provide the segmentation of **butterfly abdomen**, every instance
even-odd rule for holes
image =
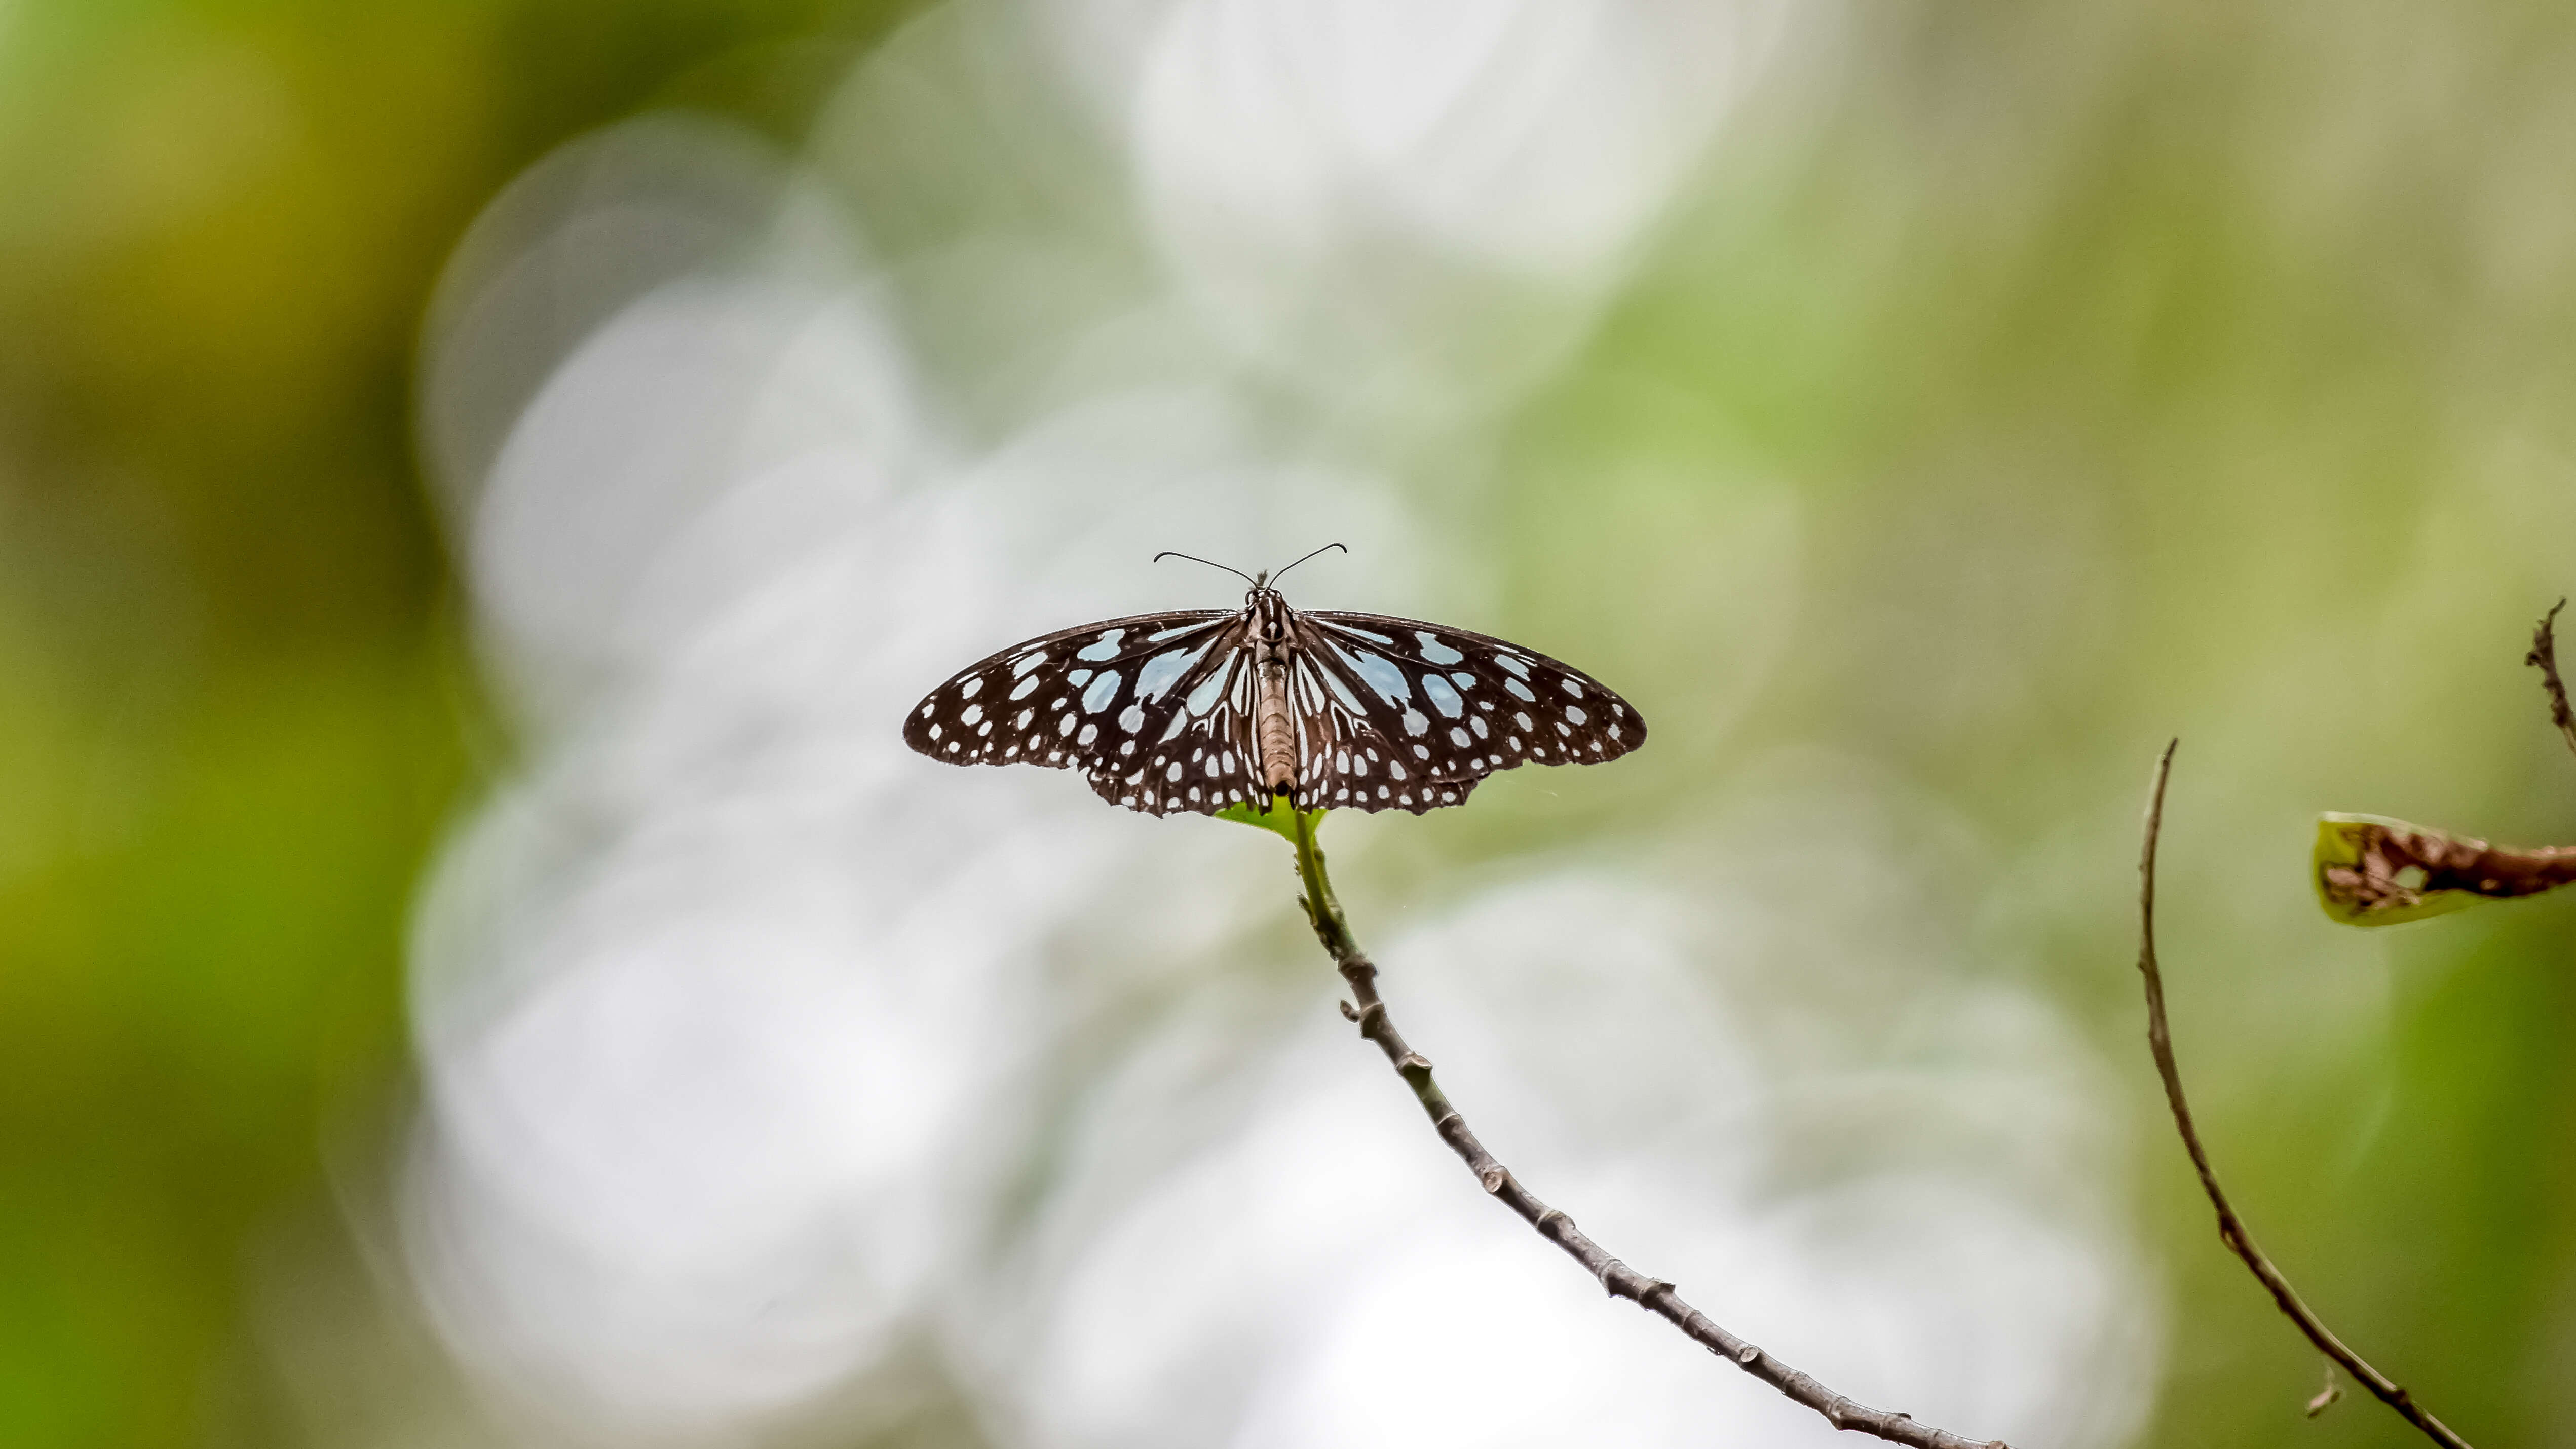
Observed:
[[[1258,702],[1256,712],[1256,735],[1264,788],[1273,794],[1292,789],[1297,778],[1296,734],[1289,707],[1286,662],[1278,646],[1265,642],[1256,643]]]

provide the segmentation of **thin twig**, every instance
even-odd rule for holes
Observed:
[[[1314,835],[1314,818],[1299,812],[1294,835],[1307,912],[1318,937],[1349,984],[1358,1005],[1342,1007],[1366,1038],[1376,1043],[1416,1096],[1442,1139],[1466,1162],[1480,1184],[1591,1273],[1611,1296],[1628,1298],[1674,1324],[1688,1337],[1826,1419],[1833,1426],[1920,1449],[2008,1449],[2001,1442],[1981,1443],[1915,1421],[1907,1414],[1874,1409],[1851,1400],[1724,1329],[1682,1299],[1673,1285],[1627,1266],[1582,1232],[1567,1215],[1541,1201],[1484,1148],[1434,1079],[1431,1063],[1410,1048],[1395,1027],[1375,983],[1377,969],[1359,948],[1332,891]]]
[[[2306,1305],[2284,1275],[2256,1245],[2221,1187],[2194,1124],[2174,1058],[2154,940],[2155,868],[2165,790],[2178,740],[2169,743],[2159,760],[2146,816],[2140,871],[2141,946],[2138,967],[2142,974],[2149,1019],[2148,1040],[2176,1126],[2215,1212],[2221,1238],[2271,1294],[2279,1308],[2319,1350],[2382,1401],[2439,1444],[2455,1449],[2470,1449],[2466,1442],[2413,1400],[2408,1391],[2378,1371],[2347,1346]]]
[[[2576,710],[2571,710],[2568,694],[2559,675],[2555,660],[2554,619],[2567,603],[2563,597],[2536,625],[2532,647],[2526,658],[2526,663],[2541,670],[2554,724],[2558,727],[2572,751],[2576,751]]]

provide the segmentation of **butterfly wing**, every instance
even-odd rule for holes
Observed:
[[[1252,743],[1252,688],[1246,613],[1222,611],[1181,611],[1100,621],[1022,642],[969,666],[928,694],[907,717],[904,740],[918,752],[956,765],[1025,763],[1082,770],[1101,798],[1147,813],[1212,813],[1253,797],[1259,761]]]
[[[1250,610],[1153,613],[1080,626],[1013,645],[961,671],[923,699],[906,720],[905,741],[919,753],[954,764],[1029,763],[1082,770],[1101,798],[1144,813],[1211,813],[1261,797]],[[1485,775],[1525,763],[1595,763],[1623,755],[1644,742],[1646,724],[1624,700],[1583,672],[1532,650],[1468,631],[1377,614],[1291,611],[1288,689],[1298,755],[1297,807],[1425,811],[1462,802]]]
[[[1305,808],[1407,809],[1415,813],[1461,803],[1485,775],[1524,764],[1596,763],[1619,757],[1643,744],[1647,726],[1632,706],[1589,675],[1533,650],[1476,633],[1418,621],[1370,614],[1321,611],[1291,615],[1297,649],[1291,700],[1300,735],[1299,806]]]

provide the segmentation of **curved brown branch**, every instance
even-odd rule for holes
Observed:
[[[2470,1449],[2465,1441],[2412,1399],[2407,1390],[2378,1371],[2347,1346],[2307,1306],[2277,1266],[2256,1245],[2222,1189],[2195,1127],[2174,1058],[2154,940],[2155,868],[2164,797],[2177,740],[2168,743],[2158,763],[2146,816],[2140,869],[2141,946],[2138,967],[2142,975],[2149,1019],[2148,1040],[2176,1126],[2217,1216],[2220,1237],[2270,1293],[2279,1308],[2321,1352],[2374,1395],[2439,1444],[2455,1449]],[[2549,670],[2554,692],[2563,710],[2564,692],[2555,690],[2555,667]]]
[[[2321,902],[2332,919],[2365,927],[2419,919],[2486,900],[2518,899],[2576,883],[2576,846],[2515,848],[2383,817],[2330,813],[2321,817],[2315,879]]]
[[[1980,1443],[1919,1422],[1904,1413],[1874,1409],[1849,1399],[1724,1329],[1682,1299],[1674,1285],[1629,1267],[1579,1230],[1567,1215],[1541,1201],[1485,1149],[1434,1079],[1431,1063],[1409,1047],[1394,1025],[1375,984],[1377,969],[1359,948],[1333,894],[1314,835],[1314,816],[1297,814],[1292,837],[1306,891],[1304,903],[1317,936],[1349,984],[1358,1005],[1342,1007],[1367,1039],[1376,1043],[1422,1104],[1440,1137],[1465,1161],[1482,1186],[1592,1274],[1610,1296],[1627,1298],[1675,1325],[1688,1337],[1842,1429],[1921,1449],[2009,1449],[2002,1442]]]
[[[2553,722],[2560,730],[2572,751],[2576,751],[2576,710],[2571,710],[2568,694],[2557,670],[2555,658],[2554,619],[2568,602],[2562,598],[2536,624],[2532,648],[2526,657],[2526,663],[2541,670]]]

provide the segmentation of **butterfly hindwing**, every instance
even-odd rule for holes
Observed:
[[[1643,742],[1647,728],[1633,707],[1591,677],[1548,656],[1487,636],[1423,622],[1369,614],[1321,611],[1294,615],[1301,665],[1312,664],[1320,707],[1309,710],[1306,690],[1295,697],[1306,747],[1300,770],[1300,803],[1306,808],[1410,809],[1416,813],[1461,802],[1484,775],[1523,764],[1597,763],[1623,755]]]
[[[1213,812],[1250,796],[1257,763],[1250,756],[1250,683],[1241,612],[1178,611],[1091,623],[1010,646],[961,671],[924,698],[906,719],[905,740],[915,751],[955,764],[1026,763],[1083,770],[1102,798],[1152,813]]]
[[[1253,742],[1252,664],[1239,627],[1231,629],[1162,694],[1118,711],[1115,748],[1106,730],[1099,741],[1104,754],[1087,768],[1092,789],[1104,800],[1146,813],[1215,813],[1237,803],[1257,803],[1258,752]],[[1152,681],[1140,678],[1138,685],[1121,693],[1143,693]]]

